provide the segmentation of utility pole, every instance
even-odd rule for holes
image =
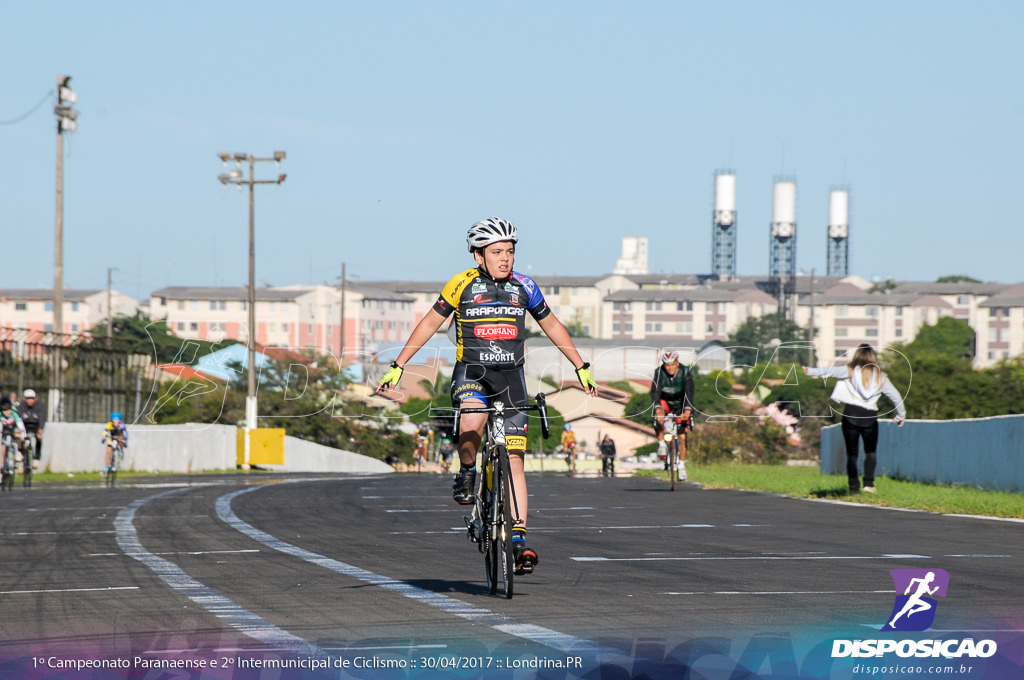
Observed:
[[[112,301],[112,271],[116,270],[116,267],[108,267],[107,271],[107,345],[108,349],[112,347],[112,324],[113,320]]]
[[[340,295],[340,333],[339,356],[339,364],[344,375],[345,325],[345,314],[346,308],[345,304],[346,284],[346,263],[343,262],[341,266]]]
[[[814,327],[815,309],[815,270],[812,268],[810,272],[810,316],[808,332],[808,366],[815,366],[814,361],[814,347],[815,331]]]
[[[257,426],[257,404],[255,350],[256,321],[255,316],[255,238],[254,215],[254,189],[256,184],[282,184],[287,174],[280,174],[276,180],[255,180],[255,163],[268,161],[275,162],[280,168],[280,161],[286,158],[286,151],[275,151],[273,157],[261,158],[250,154],[221,152],[219,156],[225,167],[230,160],[236,162],[236,169],[218,176],[222,184],[236,184],[240,190],[243,184],[249,186],[249,217],[248,328],[247,336],[248,354],[248,389],[246,403],[246,423],[244,437],[244,458],[243,469],[247,470],[250,466],[251,442],[251,433]],[[249,179],[244,179],[240,169],[242,162],[249,162]]]
[[[56,198],[54,263],[53,328],[58,349],[55,356],[52,388],[55,392],[49,399],[54,421],[61,422],[63,410],[62,393],[62,383],[63,363],[60,348],[63,343],[63,314],[64,294],[63,271],[63,204],[64,200],[63,133],[74,131],[77,127],[76,119],[80,112],[70,106],[77,102],[77,95],[70,87],[71,76],[57,75],[57,103],[53,109],[57,119]]]

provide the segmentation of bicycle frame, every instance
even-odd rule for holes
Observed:
[[[109,464],[109,469],[107,472],[106,481],[108,486],[114,486],[117,474],[120,469],[123,462],[124,452],[124,446],[122,438],[118,436],[112,438],[108,445],[111,449]]]
[[[664,416],[661,438],[666,445],[666,464],[668,468],[670,485],[670,490],[674,491],[678,475],[678,469],[680,446],[685,450],[686,444],[686,432],[688,428],[688,421],[684,421],[681,415],[669,413]]]
[[[16,460],[18,445],[14,436],[8,434],[2,437],[3,457],[0,461],[0,489],[12,490],[14,485],[14,481],[16,474]]]
[[[535,398],[537,403],[523,408],[511,407],[496,399],[490,407],[456,408],[454,433],[458,435],[461,414],[470,413],[488,413],[488,419],[485,432],[487,438],[482,453],[482,473],[478,477],[477,499],[470,515],[465,518],[468,536],[484,554],[489,593],[497,594],[500,572],[506,600],[513,596],[514,561],[511,540],[512,528],[521,521],[513,483],[505,433],[505,418],[507,413],[535,410],[540,411],[542,434],[546,438],[550,435],[544,395],[539,393]]]

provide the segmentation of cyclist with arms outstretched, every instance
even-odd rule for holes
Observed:
[[[550,310],[539,287],[532,278],[512,270],[518,237],[516,227],[506,220],[493,217],[474,224],[467,232],[467,245],[476,262],[476,267],[457,274],[448,281],[432,308],[415,327],[408,341],[379,383],[378,391],[397,386],[406,364],[453,313],[456,333],[456,358],[451,387],[452,402],[464,408],[486,408],[495,397],[511,407],[526,407],[528,399],[523,366],[525,358],[526,314],[530,314],[545,333],[572,364],[585,391],[593,395],[597,385],[565,328]],[[526,412],[516,412],[504,419],[507,448],[509,452],[513,490],[520,521],[512,530],[516,573],[530,573],[538,561],[537,552],[526,546],[527,487],[524,469],[527,417]],[[476,459],[488,418],[486,413],[462,414],[457,449],[461,465],[453,485],[455,502],[466,505],[476,502]]]
[[[659,353],[660,364],[653,377],[651,389],[651,396],[657,433],[659,437],[664,428],[665,415],[682,417],[683,427],[679,432],[679,460],[677,464],[680,480],[685,481],[687,477],[685,467],[686,448],[685,429],[689,426],[692,413],[694,394],[694,381],[689,367],[680,364],[678,351],[666,350]]]

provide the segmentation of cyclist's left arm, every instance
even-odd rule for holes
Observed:
[[[585,392],[589,395],[596,395],[597,385],[590,373],[589,366],[580,355],[564,325],[551,313],[536,321],[542,330],[570,362],[576,371]]]
[[[694,402],[695,384],[691,369],[687,366],[684,370],[686,370],[686,375],[684,381],[684,414],[689,417],[691,410],[695,410]]]

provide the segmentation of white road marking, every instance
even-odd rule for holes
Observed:
[[[894,591],[890,590],[848,590],[826,591],[709,591],[703,592],[699,591],[689,592],[666,592],[661,594],[667,595],[688,596],[717,595],[749,595],[753,596],[780,595],[825,595],[848,594],[890,594]]]
[[[91,531],[88,530],[84,531],[37,531],[9,532],[2,535],[7,536],[20,536],[53,535],[62,535],[99,534],[110,534],[117,533],[113,530],[95,530]]]
[[[426,590],[401,581],[314,553],[287,543],[248,524],[237,517],[231,509],[231,501],[236,497],[257,489],[250,488],[233,492],[219,498],[216,503],[217,514],[223,521],[248,537],[281,552],[304,560],[340,574],[351,577],[438,609],[444,612],[492,629],[566,652],[606,657],[621,657],[623,652],[598,645],[590,641],[533,624],[520,623],[507,617],[442,594]]]
[[[192,578],[176,565],[145,550],[140,543],[133,521],[137,510],[151,500],[187,490],[190,487],[180,487],[136,500],[120,512],[115,520],[118,545],[125,553],[148,567],[162,580],[171,587],[240,632],[261,642],[282,650],[295,651],[308,656],[325,656],[324,652],[308,642],[277,627]]]
[[[113,586],[111,587],[77,588],[63,589],[48,589],[24,590],[0,591],[0,595],[30,594],[51,593],[86,592],[101,591],[139,590],[138,586],[123,586],[119,587]]]
[[[238,550],[226,550],[204,551],[185,551],[167,552],[149,553],[151,554],[164,556],[167,555],[191,555],[189,556],[216,554],[229,554],[252,553],[259,553],[260,549],[242,549]],[[101,557],[127,555],[134,558],[133,554],[121,552],[122,553],[99,553],[85,554],[84,557]]]
[[[918,555],[890,555],[868,556],[824,556],[802,555],[789,556],[767,555],[750,555],[748,556],[721,556],[631,557],[617,558],[598,556],[573,556],[569,559],[581,562],[629,562],[652,561],[778,561],[801,560],[861,560],[884,559],[932,559],[928,556]]]

